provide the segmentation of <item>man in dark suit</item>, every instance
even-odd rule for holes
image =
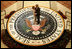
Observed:
[[[36,14],[37,22],[39,25],[40,21],[40,9],[38,5],[39,4],[34,5],[37,7],[35,7],[36,13],[35,11]]]

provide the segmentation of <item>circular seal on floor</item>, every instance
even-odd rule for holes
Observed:
[[[27,7],[16,12],[10,17],[7,23],[7,28],[8,32],[13,39],[22,44],[32,46],[40,46],[52,43],[53,42],[59,38],[62,34],[64,30],[64,21],[62,17],[63,16],[61,16],[56,12],[46,7],[44,7],[40,6],[40,24],[34,24],[34,17],[32,9],[32,7]]]

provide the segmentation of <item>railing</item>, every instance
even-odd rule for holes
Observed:
[[[71,32],[71,13],[67,11],[66,10],[65,15],[68,16],[68,20],[66,22],[66,29],[69,29]],[[70,14],[70,16],[66,15],[69,14]]]

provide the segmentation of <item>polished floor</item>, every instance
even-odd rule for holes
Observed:
[[[2,11],[10,6],[19,1],[1,1],[1,11]],[[71,1],[57,1],[66,7],[71,10]],[[1,42],[1,46],[2,48],[9,48],[6,45]],[[68,44],[66,48],[70,48],[71,47],[71,41]],[[25,3],[30,3],[30,2],[25,2]],[[27,4],[25,4],[26,6]],[[28,5],[30,5],[28,4]],[[7,10],[8,11],[8,9]],[[46,5],[46,4],[45,4]]]
[[[17,2],[18,1],[1,1],[1,10],[3,10],[13,4]],[[58,2],[70,9],[71,9],[71,1],[56,1]]]

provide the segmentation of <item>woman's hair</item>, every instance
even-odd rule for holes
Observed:
[[[32,9],[35,9],[34,5],[33,7],[32,5]]]

